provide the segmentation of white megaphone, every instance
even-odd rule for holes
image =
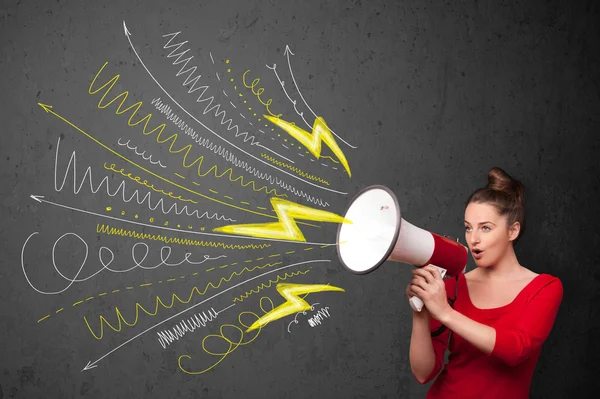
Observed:
[[[453,277],[465,271],[469,249],[458,242],[412,225],[401,217],[400,208],[396,197],[390,189],[381,185],[373,185],[364,189],[353,198],[343,216],[353,222],[339,224],[337,236],[337,250],[340,261],[347,269],[356,274],[365,274],[373,271],[387,260],[406,263],[418,267],[430,264],[437,267],[443,277]],[[419,313],[422,309],[423,301],[415,296],[409,300],[411,308]]]

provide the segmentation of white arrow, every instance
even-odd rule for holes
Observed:
[[[272,241],[290,243],[294,243],[312,245],[320,245],[333,246],[337,244],[299,241],[270,239],[268,238],[260,238],[245,236],[231,235],[214,233],[210,233],[177,229],[173,228],[159,226],[123,219],[109,215],[105,215],[72,207],[46,200],[44,196],[34,195],[29,196],[39,203],[45,203],[59,207],[99,217],[111,219],[119,221],[157,229],[161,229],[189,234],[205,235],[210,236],[232,238],[249,239],[265,241]]]
[[[278,168],[274,165],[259,158],[238,147],[234,144],[228,141],[212,130],[191,114],[176,101],[161,85],[155,78],[146,66],[137,52],[131,40],[131,34],[126,25],[125,21],[123,21],[123,26],[125,35],[127,38],[132,49],[140,63],[152,79],[167,96],[183,111],[191,118],[207,130],[233,147],[254,159],[294,178],[318,188],[339,194],[345,195],[348,193],[335,190],[315,184],[289,172]],[[255,145],[259,143],[257,141]]]
[[[287,58],[288,65],[291,76],[298,93],[304,103],[308,108],[314,116],[315,118],[319,117],[317,115],[308,104],[304,98],[294,77],[292,69],[289,54],[294,55],[287,44],[285,49],[284,54]],[[352,148],[358,148],[351,145],[342,138],[337,134],[328,126],[329,130],[337,137],[343,142],[347,145]]]
[[[97,363],[125,345],[158,326],[212,299],[239,286],[256,279],[281,270],[300,265],[319,262],[332,262],[329,260],[312,260],[281,267],[251,278],[235,285],[220,292],[170,317],[143,331],[115,348],[101,357],[94,361],[89,361],[81,371],[85,371],[97,367]]]

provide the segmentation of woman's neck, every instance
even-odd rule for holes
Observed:
[[[478,267],[477,270],[478,271],[477,275],[480,279],[502,281],[518,279],[523,278],[524,267],[520,265],[512,246],[510,246],[507,250],[504,257],[496,264],[485,267]]]

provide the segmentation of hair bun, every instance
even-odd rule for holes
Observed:
[[[524,200],[524,187],[521,182],[513,178],[502,169],[498,167],[493,167],[488,173],[488,183],[487,188],[492,190],[505,192],[516,199],[519,203],[523,204]]]

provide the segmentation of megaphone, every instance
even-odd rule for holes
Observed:
[[[420,267],[430,264],[436,266],[443,277],[453,277],[465,271],[468,254],[467,247],[447,237],[438,235],[413,225],[402,218],[397,198],[390,189],[382,185],[373,185],[363,189],[352,199],[343,217],[353,222],[339,224],[337,235],[337,248],[338,256],[343,266],[355,274],[365,274],[373,271],[386,261],[400,262]],[[415,296],[409,299],[411,308],[419,313],[422,309],[423,301]]]

